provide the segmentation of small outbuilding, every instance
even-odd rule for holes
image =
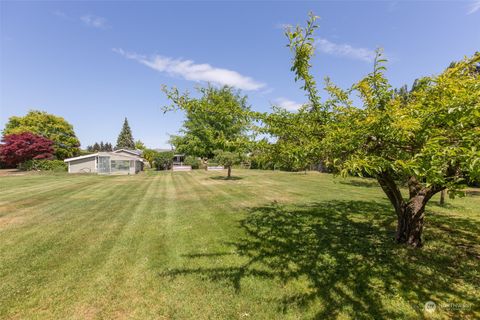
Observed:
[[[144,160],[139,155],[135,155],[127,152],[100,152],[92,154],[71,158],[63,160],[68,164],[68,173],[86,173],[109,174],[135,174],[143,170]]]

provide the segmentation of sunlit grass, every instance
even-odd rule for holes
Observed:
[[[393,244],[395,220],[393,211],[374,181],[357,179],[334,179],[331,175],[314,173],[304,174],[278,172],[233,170],[238,179],[227,181],[216,178],[220,172],[150,172],[135,176],[30,175],[0,178],[0,318],[78,319],[101,318],[176,319],[280,319],[329,318],[350,319],[479,318],[480,270],[480,196],[473,196],[447,201],[446,207],[440,207],[436,197],[426,211],[425,248],[416,250]],[[434,313],[424,313],[424,303],[430,300],[438,304]]]

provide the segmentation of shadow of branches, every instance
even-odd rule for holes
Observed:
[[[342,312],[356,319],[393,318],[423,317],[423,309],[418,306],[430,300],[468,303],[474,306],[479,304],[478,297],[468,295],[460,284],[465,283],[471,288],[480,280],[475,268],[468,268],[479,261],[461,251],[449,251],[427,246],[420,251],[397,245],[393,242],[395,217],[389,204],[363,201],[330,201],[285,207],[276,203],[251,209],[246,218],[241,221],[240,226],[244,231],[245,237],[227,244],[232,247],[232,253],[197,253],[185,255],[186,259],[205,258],[236,254],[245,262],[234,265],[213,261],[209,267],[174,269],[161,274],[165,276],[198,275],[212,281],[223,281],[229,283],[237,292],[241,291],[242,278],[249,277],[261,279],[273,279],[285,285],[300,280],[306,282],[308,289],[282,294],[281,298],[274,301],[280,312],[287,312],[289,308],[314,308],[315,318],[334,318]],[[444,240],[455,246],[454,239],[462,236],[465,230],[478,230],[474,222],[462,221]],[[403,304],[403,309],[384,305],[390,297],[394,297]],[[453,224],[446,218],[436,216],[435,224]],[[442,231],[434,227],[436,237],[442,237]],[[470,245],[474,238],[461,238]]]

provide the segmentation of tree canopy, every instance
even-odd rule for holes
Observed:
[[[399,243],[406,243],[417,247],[422,245],[422,235],[425,205],[435,193],[447,188],[452,196],[470,180],[478,180],[480,173],[480,53],[453,64],[439,75],[419,79],[410,91],[405,89],[395,90],[385,77],[385,62],[379,50],[371,73],[347,90],[337,87],[327,79],[325,85],[329,98],[322,103],[314,79],[310,72],[314,45],[315,16],[311,15],[306,27],[287,28],[286,32],[293,55],[292,68],[297,80],[301,80],[310,103],[299,111],[299,116],[283,116],[277,112],[266,117],[267,121],[275,117],[281,120],[286,118],[292,121],[291,125],[273,125],[282,144],[282,136],[294,135],[289,140],[299,139],[306,148],[304,157],[324,159],[332,168],[343,174],[364,175],[375,177],[395,209],[398,221],[396,238]],[[360,95],[362,106],[355,106],[350,96],[353,92]],[[400,188],[405,183],[410,191],[406,199],[402,194]],[[284,149],[287,154],[294,156],[295,150]]]
[[[0,145],[0,160],[10,166],[15,166],[29,160],[36,159],[52,159],[54,150],[52,141],[44,137],[27,132],[5,135],[2,140],[3,144]]]
[[[3,131],[3,135],[16,134],[27,132],[42,136],[54,142],[54,154],[57,159],[63,159],[75,156],[79,153],[79,149],[80,143],[76,136],[72,125],[65,120],[64,118],[41,111],[33,110],[28,112],[26,116],[14,116],[10,117]]]
[[[147,148],[144,143],[140,140],[136,140],[135,143],[135,149],[140,150],[146,150]]]
[[[243,153],[241,152],[235,152],[219,150],[217,150],[213,153],[215,154],[214,159],[216,162],[223,166],[227,169],[227,179],[231,179],[231,174],[232,166],[238,164],[239,164],[243,161],[245,157]]]
[[[250,109],[247,104],[247,97],[230,87],[226,86],[219,88],[211,86],[204,88],[197,88],[200,98],[192,98],[188,92],[181,93],[175,88],[169,89],[164,86],[163,91],[173,104],[163,108],[165,112],[179,109],[185,112],[185,119],[180,131],[182,135],[172,136],[171,142],[175,147],[177,152],[205,158],[213,158],[215,150],[230,151],[238,151],[245,148],[248,141],[247,134],[251,120]]]
[[[125,118],[121,131],[117,139],[117,143],[116,144],[115,149],[125,149],[134,150],[135,148],[135,144],[130,126],[129,125],[127,118]]]

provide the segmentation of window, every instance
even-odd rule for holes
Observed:
[[[128,160],[111,160],[111,172],[128,171],[129,171],[130,165],[130,161]]]

